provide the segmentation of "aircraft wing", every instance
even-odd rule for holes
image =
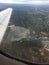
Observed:
[[[12,8],[9,8],[0,12],[0,45],[1,43],[3,38],[8,25],[8,23],[9,23],[12,12]]]

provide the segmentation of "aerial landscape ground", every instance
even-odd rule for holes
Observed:
[[[1,45],[1,47],[0,47],[2,51],[14,57],[19,58],[23,60],[28,61],[34,63],[49,63],[49,5],[39,5],[25,4],[2,4],[1,2],[0,7],[0,11],[1,11],[7,8],[13,8],[13,11],[11,17],[10,22],[7,29]]]

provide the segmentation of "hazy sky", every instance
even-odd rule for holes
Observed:
[[[49,0],[0,0],[0,3],[14,3],[18,4],[18,3],[22,4],[26,3],[27,4],[49,4]]]

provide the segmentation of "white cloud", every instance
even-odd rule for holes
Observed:
[[[42,3],[46,4],[49,4],[49,0],[0,0],[0,3],[16,3],[25,4],[23,3],[30,4],[44,4]]]
[[[11,3],[13,1],[11,0],[0,0],[0,3]]]

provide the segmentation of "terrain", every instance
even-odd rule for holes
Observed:
[[[42,5],[38,6],[37,4],[37,6],[29,4],[31,5],[29,5],[25,4],[27,5],[23,4],[25,5],[21,4],[22,5],[18,4],[17,5],[15,4],[0,4],[0,11],[5,9],[9,7],[13,8],[13,10],[9,25],[10,26],[14,25],[14,26],[18,27],[16,26],[21,27],[27,29],[31,32],[30,33],[26,38],[22,38],[22,39],[17,41],[17,40],[10,41],[12,40],[9,41],[9,38],[7,38],[9,34],[10,36],[10,31],[11,31],[10,27],[8,27],[2,42],[1,46],[1,50],[6,53],[13,56],[14,57],[27,61],[37,63],[49,63],[49,51],[47,51],[47,45],[49,45],[49,5]],[[17,29],[15,30],[14,28],[14,31],[17,31]],[[46,50],[45,48],[46,45]],[[48,40],[48,44],[47,42]],[[45,42],[47,43],[44,43]],[[49,47],[48,48],[49,50]]]

